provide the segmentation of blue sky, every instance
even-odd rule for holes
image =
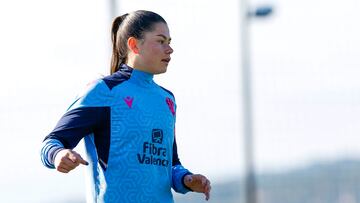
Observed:
[[[274,1],[253,1],[251,5],[269,3],[274,5],[274,15],[267,19],[251,21],[251,42],[255,151],[255,163],[258,171],[287,169],[318,160],[360,156],[359,132],[360,108],[360,58],[360,29],[358,25],[360,3],[356,0],[333,1],[317,0],[278,0]],[[110,20],[107,3],[95,1],[51,1],[39,0],[29,1],[22,0],[0,2],[0,23],[2,27],[0,42],[1,67],[0,106],[0,124],[2,142],[0,149],[4,157],[0,175],[1,179],[0,189],[7,192],[5,197],[20,202],[25,199],[35,202],[45,201],[58,195],[53,193],[53,189],[66,190],[66,194],[82,195],[83,180],[81,168],[66,176],[44,168],[40,163],[39,152],[41,140],[53,127],[69,105],[88,81],[108,73],[110,55],[109,40]],[[241,175],[243,166],[243,152],[240,67],[241,55],[239,36],[240,32],[239,3],[234,0],[223,2],[212,0],[152,1],[134,0],[119,2],[119,13],[140,9],[156,11],[168,21],[174,52],[168,72],[155,78],[157,82],[175,93],[178,107],[177,118],[177,134],[180,160],[194,172],[207,174],[215,182]],[[49,191],[47,196],[43,196],[39,191]]]

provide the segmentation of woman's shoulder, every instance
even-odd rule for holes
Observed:
[[[111,98],[110,92],[102,78],[98,78],[91,81],[85,85],[79,93],[76,100],[79,106],[106,106],[110,96]]]
[[[130,72],[124,71],[118,71],[110,75],[103,77],[102,80],[105,84],[109,90],[111,90],[115,87],[119,85],[130,78]]]
[[[90,93],[96,92],[98,90],[103,88],[104,84],[104,81],[103,83],[102,78],[97,78],[95,79],[94,79],[87,83],[86,84],[79,93],[79,96],[83,96]]]
[[[167,95],[167,97],[173,97],[171,98],[175,99],[175,97],[173,93],[169,90],[163,87],[163,86],[157,85],[160,87],[161,91],[165,92],[163,93]]]

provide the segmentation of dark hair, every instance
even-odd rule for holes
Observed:
[[[128,13],[118,17],[113,21],[111,33],[112,43],[112,52],[111,67],[110,72],[111,74],[119,70],[121,64],[126,63],[127,59],[128,50],[127,45],[127,41],[129,37],[134,37],[137,39],[143,39],[144,33],[154,30],[154,24],[159,23],[163,23],[167,24],[165,20],[159,15],[153,12],[149,11],[142,10],[138,10],[128,14]]]

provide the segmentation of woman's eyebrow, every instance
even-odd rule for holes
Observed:
[[[155,35],[163,38],[164,38],[164,40],[172,41],[171,40],[171,38],[167,38],[166,36],[162,34],[157,34],[159,35]]]

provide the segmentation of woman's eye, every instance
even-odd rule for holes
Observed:
[[[165,41],[163,40],[159,40],[160,45],[161,44],[164,44]]]

